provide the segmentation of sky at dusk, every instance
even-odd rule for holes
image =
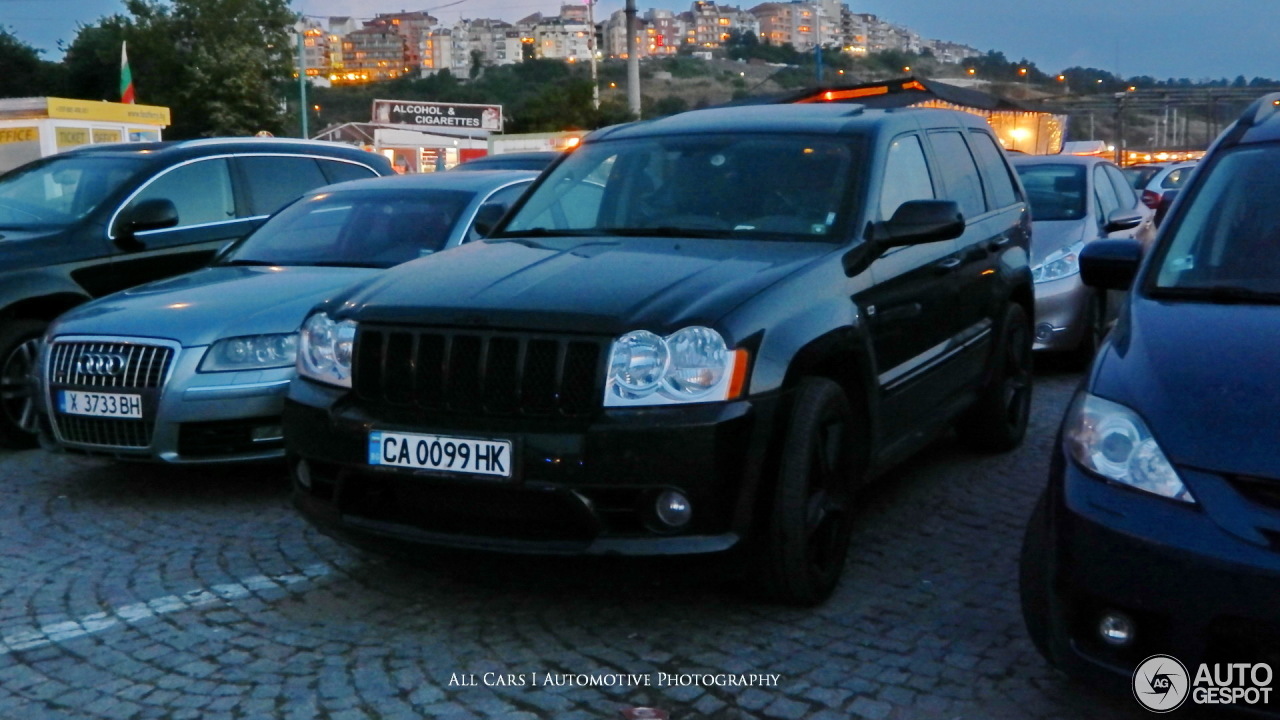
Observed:
[[[1158,78],[1280,77],[1280,3],[1275,0],[1062,0],[1052,3],[1029,0],[986,0],[971,3],[952,0],[848,0],[851,10],[875,14],[893,23],[908,26],[925,37],[942,39],[1002,52],[1012,61],[1028,59],[1050,74],[1072,66],[1097,67],[1123,76],[1148,75]],[[121,0],[0,0],[0,24],[27,44],[44,51],[44,59],[60,60],[59,40],[70,43],[80,24],[91,24],[103,16],[124,12]],[[558,13],[559,0],[466,0],[443,8],[450,0],[292,0],[293,9],[306,14],[370,17],[380,12],[427,10],[449,25],[461,18],[489,17],[512,21],[536,12],[552,15]],[[690,0],[636,0],[641,12],[652,6],[687,11]],[[598,0],[597,21],[622,8],[624,0]],[[740,4],[746,10],[757,2]]]

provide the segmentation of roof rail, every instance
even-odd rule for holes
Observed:
[[[340,143],[307,139],[248,136],[240,136],[238,137],[225,137],[203,138],[179,141],[179,145],[183,147],[197,147],[211,145],[241,143],[281,143],[304,144],[312,145],[318,143],[331,145]]]

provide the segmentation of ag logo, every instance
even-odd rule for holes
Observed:
[[[1132,679],[1134,696],[1143,707],[1154,712],[1161,713],[1169,712],[1181,706],[1187,698],[1190,681],[1187,671],[1180,661],[1168,655],[1154,655],[1143,661],[1136,669]]]

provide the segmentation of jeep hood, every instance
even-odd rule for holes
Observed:
[[[748,240],[593,237],[486,240],[397,267],[350,292],[334,314],[362,321],[420,325],[435,324],[615,334],[637,329],[665,332],[689,325],[712,325],[732,309],[774,283],[842,247],[831,244]]]
[[[57,319],[54,332],[59,335],[99,335],[167,338],[176,340],[186,347],[206,345],[222,338],[246,335],[291,332],[299,328],[309,309],[348,286],[381,271],[376,269],[315,267],[213,267],[117,293],[75,308]]]

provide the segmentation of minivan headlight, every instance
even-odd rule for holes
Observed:
[[[1080,273],[1079,254],[1085,242],[1080,241],[1057,251],[1047,256],[1044,262],[1031,268],[1034,283],[1047,282],[1071,276]]]
[[[711,328],[696,326],[685,328],[665,337],[643,330],[627,333],[615,340],[611,348],[605,394],[605,407],[662,405],[689,402],[706,402],[730,399],[741,387],[741,376],[745,371],[745,350],[730,351],[721,335]]]
[[[350,388],[354,338],[356,333],[357,323],[351,320],[335,322],[325,313],[321,312],[311,316],[305,321],[299,334],[297,357],[297,369],[300,376],[325,383]]]
[[[1063,430],[1063,438],[1069,456],[1083,468],[1104,478],[1164,497],[1188,503],[1196,502],[1140,417],[1128,407],[1085,393],[1080,393],[1068,411]]]
[[[295,364],[297,352],[297,333],[285,333],[227,338],[215,342],[206,353],[199,366],[199,372],[211,372],[264,369],[289,366]]]

